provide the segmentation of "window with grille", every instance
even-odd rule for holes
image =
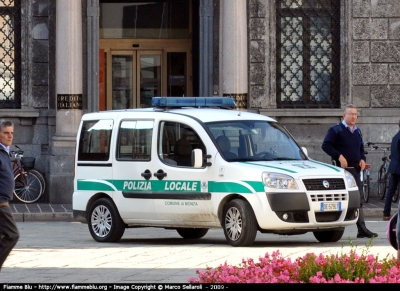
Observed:
[[[276,20],[277,34],[277,108],[340,108],[340,0],[277,0],[276,4],[277,22]]]
[[[0,108],[21,108],[20,77],[20,57],[21,48],[20,43],[21,21],[21,9],[20,0],[0,0]]]

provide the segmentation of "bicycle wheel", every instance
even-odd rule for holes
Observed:
[[[364,170],[363,173],[363,197],[365,202],[367,203],[369,199],[370,191],[370,180],[369,175],[366,174],[366,170]]]
[[[386,168],[382,165],[379,170],[378,175],[378,192],[378,197],[382,200],[384,199],[386,192]]]
[[[22,202],[27,203],[33,203],[37,201],[41,197],[42,193],[42,185],[39,177],[29,171],[25,171],[18,173],[15,177],[15,183],[14,194],[16,198]]]
[[[399,194],[400,188],[399,185],[394,193],[392,198],[392,202],[397,202],[399,198]]]
[[[42,184],[42,195],[43,195],[46,189],[46,182],[44,176],[45,175],[41,172],[35,169],[32,169],[28,171],[34,174],[39,177],[40,180]]]

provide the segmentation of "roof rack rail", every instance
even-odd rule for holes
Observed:
[[[233,98],[229,97],[152,97],[152,106],[160,108],[173,107],[230,107],[235,108],[236,106]]]

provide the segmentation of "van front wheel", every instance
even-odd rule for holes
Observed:
[[[100,198],[90,207],[88,224],[89,230],[94,240],[101,242],[116,242],[120,240],[124,233],[125,229],[125,225],[120,216],[114,204],[108,199],[104,198]]]
[[[208,233],[208,228],[178,228],[177,231],[180,236],[185,239],[199,239],[206,235],[207,231]]]
[[[239,199],[234,199],[227,204],[224,208],[223,217],[223,227],[225,236],[229,244],[233,246],[247,246],[252,245],[256,237],[257,233],[257,224],[255,216],[252,208],[247,201]]]

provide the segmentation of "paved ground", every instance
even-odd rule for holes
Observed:
[[[61,204],[39,203],[35,203],[29,204],[21,203],[14,201],[10,204],[14,217],[17,222],[34,221],[44,221],[48,220],[67,221],[73,221],[72,204]]]
[[[390,246],[385,233],[388,224],[380,218],[366,218],[367,226],[372,231],[378,233],[378,237],[373,239],[371,248],[369,239],[356,237],[356,225],[346,227],[343,237],[337,243],[319,243],[312,233],[289,236],[258,233],[254,244],[249,247],[232,247],[226,242],[222,229],[211,229],[202,239],[182,239],[176,231],[159,228],[127,228],[121,240],[116,243],[99,243],[93,240],[86,224],[62,221],[36,221],[16,222],[21,234],[20,239],[3,266],[0,275],[1,288],[6,290],[5,283],[38,283],[43,284],[36,291],[48,287],[52,290],[60,290],[58,283],[117,283],[132,286],[137,283],[188,283],[189,278],[198,277],[195,270],[204,270],[208,267],[217,267],[223,264],[238,266],[242,260],[252,258],[256,262],[267,253],[271,254],[279,250],[283,257],[295,259],[308,253],[323,254],[348,254],[351,246],[355,246],[358,253],[379,256],[379,260],[396,256],[396,250]],[[108,290],[117,290],[108,284]],[[132,287],[123,290],[139,290]],[[204,286],[202,289],[212,289]]]
[[[60,204],[40,203],[26,204],[13,201],[11,208],[15,218],[17,222],[30,221],[57,220],[60,221],[73,221],[72,208],[72,204]],[[371,198],[368,203],[364,203],[364,213],[365,217],[371,217],[378,218],[383,216],[383,209],[385,200],[381,200],[377,198]],[[392,214],[397,212],[398,204],[396,203],[392,203]]]
[[[21,237],[2,269],[0,275],[0,282],[5,283],[155,283],[187,283],[190,278],[197,277],[196,270],[203,270],[209,267],[216,267],[226,262],[232,265],[239,265],[243,258],[258,258],[278,250],[285,257],[294,259],[311,252],[327,254],[349,252],[351,245],[356,246],[360,254],[365,251],[382,259],[388,256],[393,256],[397,253],[389,244],[386,234],[387,222],[381,220],[384,201],[373,199],[365,205],[365,214],[368,228],[379,235],[369,247],[370,239],[356,239],[356,225],[347,227],[341,241],[334,243],[318,243],[311,232],[303,235],[285,236],[258,233],[254,246],[243,248],[235,248],[228,245],[221,229],[210,229],[204,238],[197,240],[183,240],[176,231],[157,228],[140,228],[128,229],[119,243],[97,243],[91,237],[87,225],[73,221],[71,204],[52,204],[46,203],[24,204],[15,202],[10,206],[16,218]],[[397,211],[397,204],[393,204],[392,211]]]

